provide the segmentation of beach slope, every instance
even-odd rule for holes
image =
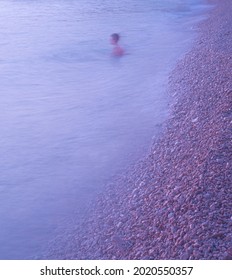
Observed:
[[[209,17],[198,25],[199,35],[192,50],[181,60],[171,74],[168,88],[173,101],[170,107],[171,113],[161,136],[155,141],[148,156],[134,167],[129,173],[111,184],[99,198],[89,219],[85,224],[84,232],[77,230],[76,237],[60,258],[77,259],[232,259],[232,140],[231,136],[232,110],[232,5],[230,0],[218,1],[214,0],[209,2],[216,5]]]

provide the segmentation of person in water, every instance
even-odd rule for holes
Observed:
[[[117,56],[121,56],[125,53],[124,52],[123,48],[119,45],[120,35],[117,33],[113,33],[111,36],[110,43],[111,41],[111,43],[114,47],[112,53],[112,55]]]

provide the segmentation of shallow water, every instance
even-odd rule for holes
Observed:
[[[152,0],[142,1],[130,0],[120,1],[93,0],[13,1],[1,0],[0,5],[0,125],[1,132],[0,145],[0,259],[27,259],[42,253],[47,244],[69,224],[73,217],[78,218],[78,212],[82,212],[91,200],[113,176],[119,173],[142,156],[150,145],[152,136],[157,134],[168,114],[167,109],[168,99],[165,89],[168,74],[178,59],[190,48],[196,34],[192,27],[198,21],[203,18],[207,7],[203,1],[188,1],[182,0],[170,1]],[[110,55],[112,47],[109,43],[109,35],[114,32],[121,32],[121,43],[128,54],[121,58],[114,58]]]

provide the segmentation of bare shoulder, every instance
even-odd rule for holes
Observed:
[[[118,56],[123,56],[125,53],[124,49],[122,47],[118,46],[116,46],[113,50],[113,55]]]

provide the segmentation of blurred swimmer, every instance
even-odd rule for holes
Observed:
[[[117,33],[113,33],[110,38],[110,41],[113,46],[114,44],[114,47],[112,53],[113,56],[120,56],[124,55],[124,51],[123,49],[118,43],[120,39],[120,35]]]

